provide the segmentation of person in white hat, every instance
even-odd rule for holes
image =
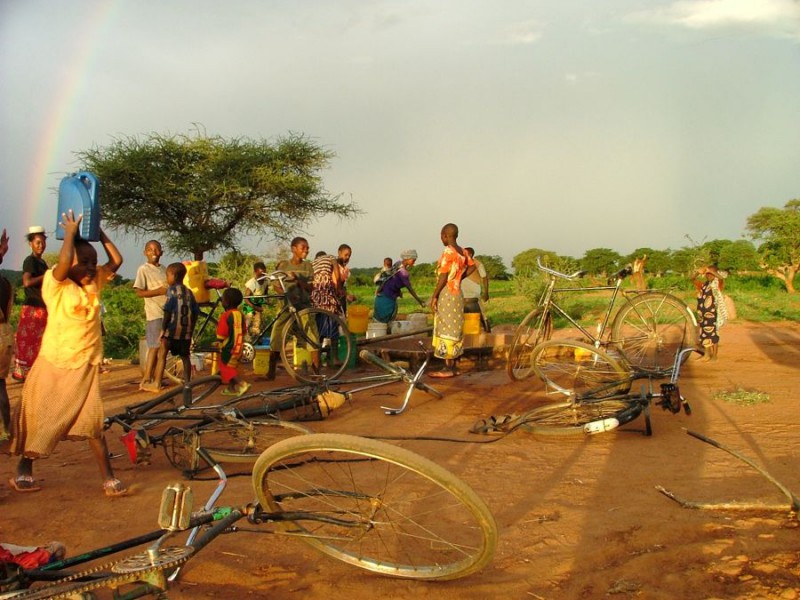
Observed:
[[[28,373],[39,353],[42,339],[47,322],[47,309],[42,297],[42,282],[49,267],[42,257],[46,249],[46,234],[44,228],[40,226],[32,226],[28,228],[27,240],[31,249],[31,254],[24,259],[22,281],[24,293],[24,299],[20,314],[16,335],[16,348],[15,365],[12,377],[19,381],[24,381]]]
[[[390,270],[383,274],[376,282],[377,286],[373,317],[378,322],[388,323],[395,318],[398,308],[397,302],[405,287],[423,308],[425,304],[413,288],[410,280],[409,271],[414,265],[418,256],[416,250],[409,249],[401,252],[401,261],[397,262]]]

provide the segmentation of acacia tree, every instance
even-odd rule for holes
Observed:
[[[770,274],[782,280],[788,293],[795,293],[793,282],[800,266],[800,199],[793,199],[786,203],[783,209],[771,207],[764,207],[747,219],[747,228],[754,239],[763,240],[762,245],[758,249],[760,256],[760,266]]]
[[[334,155],[301,135],[291,134],[273,142],[243,138],[225,139],[219,136],[208,136],[198,130],[194,136],[152,134],[142,137],[129,136],[116,139],[108,147],[97,147],[76,153],[82,168],[99,176],[103,220],[113,227],[138,236],[157,235],[165,247],[177,254],[191,253],[195,260],[202,260],[204,253],[220,249],[238,251],[241,238],[248,236],[288,239],[313,219],[329,214],[350,218],[360,212],[355,203],[342,201],[326,192],[320,175]]]

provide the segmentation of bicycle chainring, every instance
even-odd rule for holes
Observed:
[[[12,600],[73,600],[77,598],[86,597],[94,590],[105,588],[115,589],[125,584],[148,583],[153,587],[153,593],[166,588],[165,573],[183,564],[192,556],[194,549],[190,547],[172,547],[160,551],[155,560],[151,561],[146,552],[75,574],[61,580],[15,594]],[[113,574],[90,581],[77,581],[93,574],[110,571],[111,570]]]

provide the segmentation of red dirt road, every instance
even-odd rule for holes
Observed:
[[[447,437],[471,442],[393,441],[445,466],[471,485],[491,507],[500,531],[495,560],[481,572],[461,580],[439,583],[393,580],[359,570],[316,553],[299,541],[243,532],[218,539],[189,562],[169,598],[260,598],[283,599],[421,598],[460,600],[499,597],[525,599],[585,598],[712,599],[800,598],[800,526],[789,510],[733,512],[684,509],[655,490],[659,484],[690,500],[709,502],[747,501],[788,506],[788,500],[761,475],[732,456],[688,436],[683,428],[695,430],[746,455],[800,496],[800,395],[800,325],[793,323],[753,324],[732,322],[723,328],[719,360],[713,363],[688,362],[680,388],[694,408],[692,417],[653,411],[654,437],[641,436],[641,419],[618,431],[579,441],[541,439],[519,430],[504,438],[468,434],[468,428],[480,417],[519,412],[544,401],[542,385],[534,381],[511,383],[502,371],[474,372],[433,384],[446,394],[442,401],[417,392],[404,415],[385,417],[379,405],[401,402],[401,388],[389,387],[361,395],[324,421],[309,424],[315,431],[374,435]],[[108,500],[102,494],[98,472],[85,443],[62,443],[51,458],[36,463],[36,474],[43,488],[38,494],[17,494],[4,483],[14,473],[15,459],[0,457],[0,539],[26,545],[61,539],[71,555],[155,528],[157,506],[164,485],[181,479],[157,450],[150,465],[133,466],[121,458],[114,462],[119,476],[134,490],[130,497]],[[116,366],[104,378],[104,397],[109,413],[146,396],[137,391],[138,367]],[[769,403],[742,405],[712,398],[716,393],[740,388],[769,393]],[[233,479],[222,501],[245,502],[253,498],[247,477]],[[192,482],[198,504],[206,498],[214,483]],[[107,434],[112,451],[122,452],[116,429]],[[12,400],[19,397],[20,385],[8,382]],[[257,390],[266,388],[268,383],[252,378]]]

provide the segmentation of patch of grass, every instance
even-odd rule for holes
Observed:
[[[769,394],[754,390],[746,390],[740,387],[733,390],[727,390],[719,391],[713,395],[713,400],[720,400],[731,403],[746,406],[751,406],[759,404],[768,403],[770,400]]]

